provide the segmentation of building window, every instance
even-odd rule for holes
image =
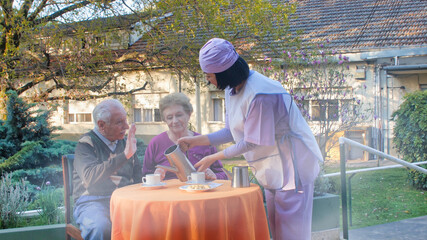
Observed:
[[[160,122],[162,121],[160,111],[159,109],[154,109],[154,121],[156,122]]]
[[[134,108],[134,122],[141,122],[141,108]]]
[[[323,121],[327,120],[334,121],[338,121],[339,119],[338,109],[339,105],[338,100],[315,100],[317,101],[312,101],[311,109],[312,119],[314,121]]]
[[[152,122],[153,120],[153,109],[143,109],[143,121],[146,122]]]
[[[212,121],[226,122],[225,121],[225,116],[224,99],[222,98],[215,98],[213,99],[212,100],[213,108]]]
[[[163,121],[161,119],[160,110],[158,109],[148,109],[134,108],[134,122],[159,122]]]
[[[79,123],[92,122],[92,117],[91,113],[69,113],[68,116],[69,123]]]

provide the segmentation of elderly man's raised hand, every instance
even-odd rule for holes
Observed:
[[[129,159],[135,154],[137,147],[137,141],[135,137],[136,129],[136,127],[134,123],[130,127],[126,143],[126,147],[125,148],[124,153],[127,159]]]

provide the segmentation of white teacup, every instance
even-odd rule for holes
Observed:
[[[192,172],[190,176],[187,177],[189,181],[191,181],[193,183],[200,184],[204,184],[205,182],[205,173],[203,172]]]
[[[142,183],[148,185],[156,185],[160,184],[160,174],[148,174],[144,177],[142,177]]]

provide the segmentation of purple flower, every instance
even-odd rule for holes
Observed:
[[[343,60],[341,60],[337,63],[340,65],[343,64]]]
[[[326,42],[329,43],[330,42],[329,38],[326,38]]]
[[[40,191],[42,189],[38,186],[37,185],[36,190]]]
[[[366,84],[363,85],[364,89],[368,88],[367,87]]]
[[[292,58],[292,54],[288,51],[287,53],[289,58]]]
[[[374,117],[375,120],[379,117],[375,114]]]
[[[332,54],[334,55],[338,52],[336,50],[332,50]]]
[[[52,183],[49,181],[48,181],[46,182],[46,186],[48,186]]]
[[[342,55],[340,53],[339,55],[339,59],[341,60],[342,59]]]
[[[360,100],[355,101],[358,103],[356,104],[360,104]]]
[[[291,88],[290,93],[291,94],[293,94],[293,90]]]

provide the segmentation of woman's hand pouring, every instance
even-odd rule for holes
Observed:
[[[208,137],[204,135],[199,135],[195,136],[189,136],[183,137],[177,140],[177,142],[183,152],[187,151],[187,150],[196,146],[205,145],[210,145],[210,143]]]

